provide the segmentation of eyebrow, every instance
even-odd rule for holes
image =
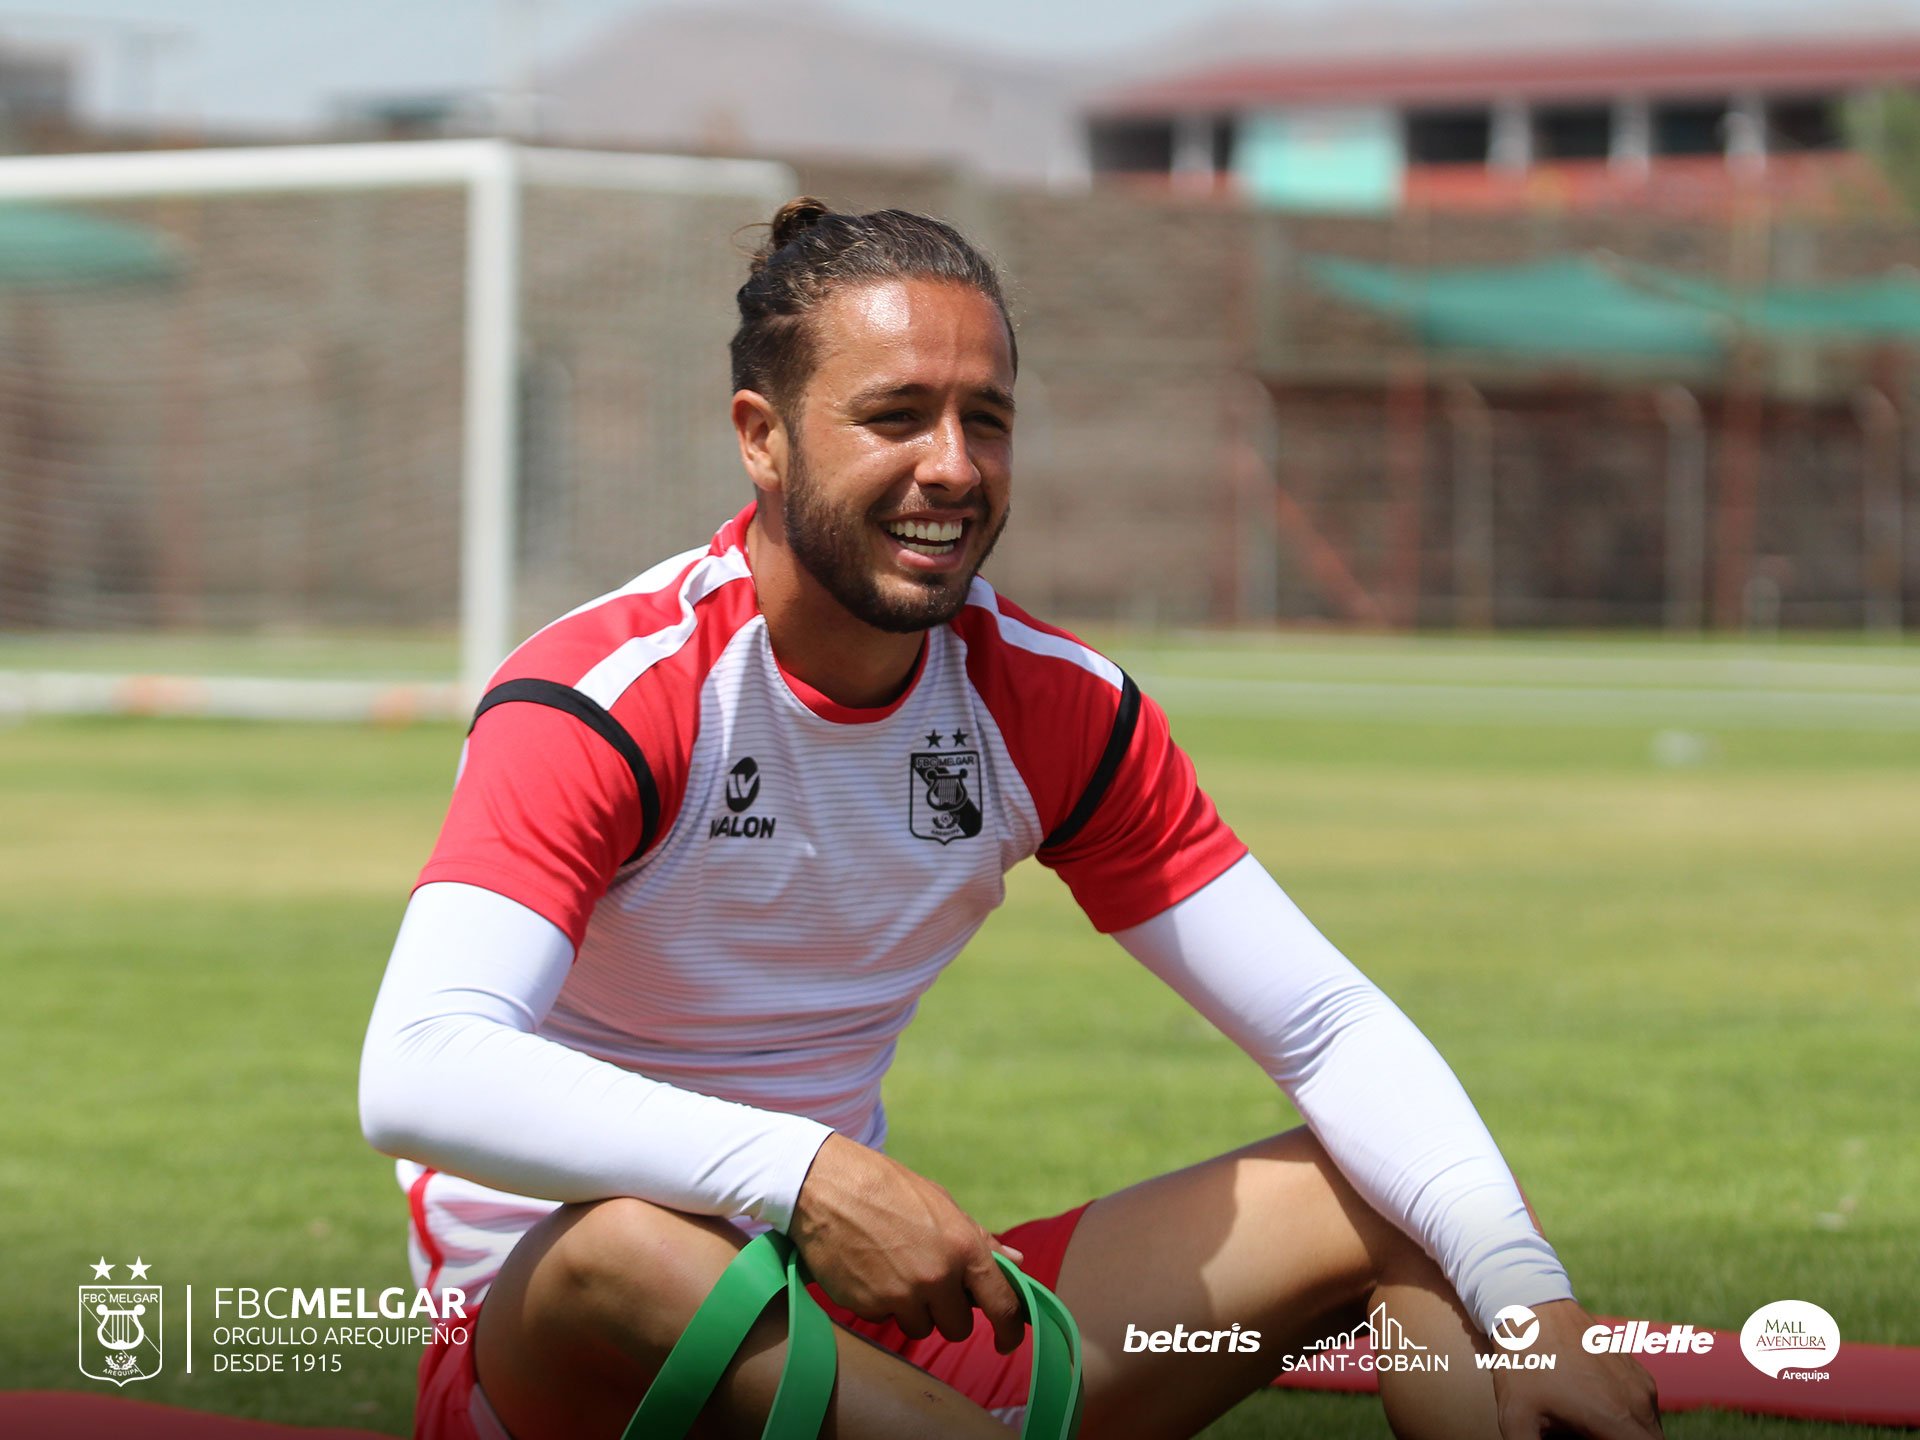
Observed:
[[[890,400],[916,398],[931,393],[932,387],[910,382],[889,386],[877,386],[857,393],[848,400],[849,408],[856,410],[864,409]],[[997,386],[990,385],[970,391],[973,398],[1000,408],[1011,414],[1017,409],[1011,393]]]

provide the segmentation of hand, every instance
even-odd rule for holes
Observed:
[[[1004,1354],[1018,1347],[1024,1331],[1019,1299],[992,1256],[996,1250],[1020,1261],[1021,1252],[1000,1244],[954,1202],[943,1188],[880,1153],[836,1134],[821,1145],[801,1189],[789,1233],[810,1271],[830,1297],[866,1320],[893,1318],[907,1335],[921,1339],[936,1329],[949,1340],[963,1340],[971,1331],[976,1304],[992,1322],[997,1350]]]
[[[1554,1370],[1505,1370],[1492,1372],[1501,1440],[1537,1440],[1541,1436],[1568,1432],[1594,1440],[1663,1440],[1654,1381],[1631,1355],[1589,1353],[1580,1345],[1584,1331],[1597,1322],[1572,1299],[1532,1306],[1541,1328],[1531,1352],[1559,1356]]]

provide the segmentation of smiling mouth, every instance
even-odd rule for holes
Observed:
[[[949,555],[955,550],[965,533],[965,523],[961,521],[899,521],[886,523],[883,528],[890,536],[908,550],[927,557],[937,558]]]

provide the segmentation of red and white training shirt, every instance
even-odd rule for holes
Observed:
[[[974,583],[961,615],[929,632],[905,693],[878,710],[841,708],[780,669],[757,605],[746,549],[747,510],[701,551],[677,557],[546,627],[496,673],[470,735],[446,824],[402,925],[362,1053],[361,1118],[370,1141],[397,1156],[413,1210],[412,1254],[419,1283],[482,1292],[520,1235],[560,1202],[619,1195],[786,1228],[815,1151],[833,1129],[874,1147],[886,1139],[880,1085],[919,998],[1004,896],[1003,873],[1028,855],[1059,871],[1088,915],[1242,1047],[1284,1088],[1360,1193],[1427,1246],[1483,1325],[1501,1304],[1559,1299],[1571,1290],[1464,1091],[1418,1030],[1302,916],[1221,821],[1155,706],[1110,661]]]
[[[928,632],[918,668],[901,698],[878,710],[839,707],[778,667],[745,554],[750,508],[728,523],[705,552],[678,557],[537,633],[499,669],[482,704],[442,837],[419,882],[459,881],[496,891],[548,918],[577,943],[577,963],[539,1033],[661,1081],[756,1106],[808,1115],[870,1145],[884,1138],[879,1084],[918,999],[1004,897],[1003,872],[1033,854],[1059,871],[1097,927],[1110,932],[1146,920],[1214,878],[1245,852],[1201,791],[1161,712],[1109,661],[1062,632],[1039,625],[976,579],[961,616]]]

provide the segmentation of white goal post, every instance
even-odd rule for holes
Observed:
[[[415,700],[428,710],[468,706],[516,638],[516,525],[525,389],[522,298],[527,276],[526,197],[534,186],[549,194],[607,192],[739,201],[722,233],[700,237],[716,247],[730,246],[729,229],[766,216],[795,189],[788,167],[768,162],[531,148],[497,139],[25,157],[0,160],[0,210],[88,202],[202,202],[225,196],[319,195],[330,192],[453,191],[464,195],[464,270],[459,369],[458,684],[414,690]],[[92,680],[61,685],[50,674],[0,676],[0,703],[19,708],[92,709],[127,703],[114,697],[135,693],[134,708],[168,707],[154,696],[173,696],[179,708],[245,713],[337,715],[362,709],[356,700],[315,702],[314,681],[284,687],[281,702],[257,680],[224,688],[214,679],[127,691]],[[384,692],[378,684],[363,693],[376,714]],[[610,231],[600,249],[617,252],[622,237]],[[584,314],[594,307],[587,291],[573,302]]]

